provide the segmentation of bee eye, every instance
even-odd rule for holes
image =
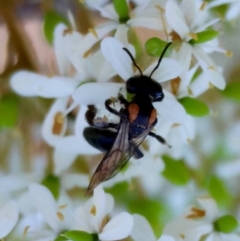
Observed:
[[[164,97],[164,96],[163,92],[156,94],[153,98],[154,103],[155,102],[158,101],[162,101]]]

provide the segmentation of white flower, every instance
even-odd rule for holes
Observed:
[[[103,105],[106,99],[117,96],[120,90],[124,88],[125,84],[111,83],[88,83],[83,85],[82,85],[73,93],[72,97],[75,102],[81,105],[88,105],[92,104],[97,105],[101,104]],[[172,125],[177,123],[187,130],[191,130],[180,139],[178,137],[178,141],[186,141],[193,138],[191,124],[189,129],[188,127],[187,116],[185,111],[181,104],[179,104],[174,95],[164,89],[165,99],[161,102],[153,103],[159,114],[159,118],[163,120],[163,122],[171,122],[167,131],[169,131]],[[132,67],[132,62],[128,55],[123,50],[124,45],[118,40],[114,38],[108,37],[103,40],[101,44],[101,49],[104,55],[115,71],[118,74],[126,81],[135,74]],[[181,68],[175,60],[164,58],[161,63],[160,67],[153,73],[153,78],[160,82],[166,81],[177,76],[181,72]],[[112,182],[111,180],[105,185],[110,185],[125,178],[129,179],[130,177],[138,175],[144,172],[142,167],[137,168],[133,166],[132,171],[119,175]],[[154,62],[144,73],[145,75],[149,75],[156,65]],[[154,139],[153,140],[155,142],[154,146],[159,150],[160,143]],[[156,170],[157,176],[161,168],[157,168]],[[160,124],[159,129],[163,130],[162,126]],[[164,138],[169,133],[167,132],[164,134]],[[83,93],[89,92],[88,96]],[[156,152],[152,153],[155,157]],[[174,67],[175,71],[171,71]],[[186,131],[182,131],[183,135]],[[160,166],[163,167],[162,163]]]
[[[121,19],[115,9],[113,3],[101,4],[97,4],[91,0],[86,1],[87,5],[91,7],[91,8],[100,12],[101,16],[109,20],[105,23],[100,25],[95,28],[93,33],[90,32],[87,36],[88,41],[92,41],[95,34],[95,43],[104,37],[103,36],[109,33],[113,30],[116,30],[120,35],[127,36],[127,31],[123,30],[122,26],[125,25],[129,30],[129,27],[141,27],[149,29],[160,30],[163,28],[162,23],[160,11],[155,7],[156,2],[151,0],[139,1],[134,1],[135,6],[133,7],[128,0],[126,1],[128,9],[128,15],[125,19]],[[157,4],[163,7],[165,1],[158,1]],[[123,3],[124,5],[124,0]]]
[[[168,234],[174,236],[176,240],[193,241],[200,241],[204,235],[206,241],[216,241],[214,240],[222,241],[226,241],[231,240],[235,241],[239,240],[239,236],[233,233],[229,234],[225,234],[220,232],[215,231],[214,226],[214,222],[219,216],[219,212],[216,203],[212,198],[208,197],[202,197],[197,199],[202,208],[191,207],[187,209],[182,215],[166,225],[164,229],[163,233]]]
[[[106,241],[117,240],[126,238],[131,232],[133,225],[133,218],[130,214],[126,212],[122,212],[115,216],[109,220],[109,216],[113,210],[114,201],[111,195],[105,194],[103,190],[101,185],[100,185],[94,189],[93,197],[89,199],[83,207],[79,207],[76,211],[75,216],[75,220],[74,224],[73,229],[78,230],[84,231],[90,233],[94,233],[98,234],[99,240]]]
[[[29,233],[35,237],[36,241],[39,237],[39,241],[43,238],[47,240],[56,238],[60,232],[67,229],[71,226],[71,222],[70,213],[67,209],[69,208],[68,205],[70,203],[66,203],[66,199],[60,200],[61,203],[58,204],[55,200],[52,194],[49,189],[42,185],[33,183],[29,186],[29,190],[30,196],[34,206],[41,215],[43,219],[51,228],[47,233],[43,232],[43,236],[48,235],[40,238],[42,230],[32,230],[30,225]]]
[[[17,223],[19,216],[18,206],[16,202],[12,200],[4,204],[0,209],[0,239],[2,239],[8,235]]]
[[[240,8],[240,4],[238,0],[214,0],[216,1],[209,2],[207,6],[208,9],[222,5],[227,4],[229,5],[227,11],[226,16],[225,16],[227,20],[237,19],[239,16]]]
[[[128,55],[123,51],[123,47],[125,47],[121,42],[114,38],[108,37],[103,40],[101,44],[101,49],[105,57],[119,76],[126,81],[131,77],[135,75],[132,66],[132,62]],[[163,90],[164,94],[165,94],[166,98],[164,98],[162,102],[153,103],[155,107],[158,111],[159,114],[164,113],[163,116],[168,120],[172,120],[181,123],[185,122],[186,115],[185,111],[181,105],[177,102],[174,96],[167,92],[168,91]],[[153,73],[152,78],[161,83],[162,82],[169,80],[178,76],[182,70],[181,66],[174,60],[168,58],[164,58],[161,63],[158,69]],[[149,75],[156,65],[156,63],[152,63],[143,73],[145,75]],[[173,109],[175,111],[168,111]],[[171,70],[174,69],[174,71]]]
[[[69,31],[65,25],[59,23],[54,32],[54,45],[57,62],[61,76],[57,76],[49,77],[27,71],[20,71],[14,74],[11,79],[11,87],[19,94],[27,97],[36,96],[47,98],[56,98],[56,99],[45,118],[42,128],[42,135],[45,141],[50,145],[54,147],[54,158],[55,168],[54,172],[58,175],[68,168],[79,154],[93,154],[100,153],[88,144],[83,137],[82,132],[84,128],[87,124],[84,120],[85,106],[81,107],[77,117],[76,133],[65,137],[66,131],[69,126],[67,115],[69,111],[69,105],[71,101],[71,94],[73,94],[77,86],[83,81],[105,81],[112,77],[115,73],[105,59],[99,50],[87,58],[83,58],[82,56],[89,46],[92,46],[90,42],[84,47],[84,37],[76,31]],[[69,68],[72,64],[77,72],[73,77],[64,77],[69,74]],[[89,98],[89,89],[79,95],[84,98]],[[80,44],[80,48],[75,49],[76,43]],[[75,103],[71,108],[76,107]]]
[[[181,79],[184,82],[192,60],[192,55],[194,56],[205,75],[204,81],[209,85],[210,83],[220,89],[224,89],[225,85],[225,81],[222,75],[221,70],[206,53],[210,52],[217,51],[223,52],[224,50],[218,47],[218,43],[216,39],[200,44],[191,45],[188,40],[195,39],[197,33],[206,30],[210,26],[217,22],[218,19],[211,20],[207,22],[206,20],[208,17],[207,12],[202,9],[198,1],[190,0],[184,0],[179,4],[172,0],[170,0],[166,3],[165,12],[167,22],[172,29],[179,37],[175,40],[182,41],[179,49],[173,52],[172,57],[181,63],[184,67],[183,75]],[[173,37],[173,42],[175,39],[175,37]]]
[[[134,220],[134,225],[133,229],[131,233],[131,237],[132,237],[134,241],[171,241],[175,241],[175,238],[169,235],[160,235],[162,236],[158,239],[156,239],[152,229],[146,218],[138,214],[134,214],[133,216]]]

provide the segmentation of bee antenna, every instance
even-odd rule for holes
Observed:
[[[127,48],[123,48],[123,50],[127,52],[127,53],[131,59],[134,65],[139,71],[142,77],[142,72],[140,68],[136,63],[134,58],[130,52]]]
[[[155,68],[154,68],[149,76],[150,79],[152,75],[156,70],[156,68],[157,70],[162,60],[164,55],[166,52],[168,48],[172,43],[173,42],[169,42],[165,47],[162,53],[161,54],[161,55]]]

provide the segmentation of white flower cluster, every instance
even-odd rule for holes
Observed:
[[[60,196],[56,201],[49,189],[39,183],[39,179],[24,180],[24,184],[9,192],[4,205],[0,207],[0,239],[11,235],[12,240],[20,240],[15,237],[25,240],[45,241],[54,240],[76,240],[70,235],[89,235],[88,240],[94,240],[175,241],[236,241],[240,240],[239,234],[225,233],[215,227],[216,220],[220,217],[215,201],[211,197],[199,198],[201,208],[189,208],[178,218],[164,226],[161,236],[157,239],[147,219],[139,214],[131,214],[125,211],[114,210],[114,200],[111,195],[105,193],[102,186],[106,188],[141,175],[144,188],[152,194],[161,184],[160,173],[164,167],[161,155],[170,151],[168,147],[160,144],[154,139],[147,139],[147,148],[143,149],[144,157],[110,180],[94,189],[93,197],[79,205],[79,199],[71,199],[68,190],[74,187],[86,188],[88,184],[88,175],[68,173],[68,169],[79,155],[93,155],[101,153],[86,142],[83,136],[83,130],[88,125],[85,119],[85,114],[89,105],[96,105],[100,116],[106,115],[108,119],[114,118],[105,110],[104,103],[106,99],[117,97],[120,91],[126,94],[125,83],[129,78],[140,73],[133,69],[132,61],[122,48],[126,47],[141,64],[143,74],[148,76],[156,66],[158,59],[151,59],[138,47],[141,34],[150,39],[153,35],[147,36],[149,29],[158,36],[163,36],[161,42],[172,42],[171,51],[162,61],[158,69],[153,73],[152,78],[163,85],[164,99],[160,102],[152,103],[158,112],[158,122],[155,128],[156,133],[164,137],[171,146],[171,155],[178,158],[186,157],[186,147],[195,137],[195,120],[182,105],[180,99],[189,98],[194,99],[214,86],[222,91],[225,87],[225,81],[221,68],[211,58],[210,53],[214,52],[229,53],[219,46],[217,32],[214,28],[219,21],[212,15],[210,7],[200,0],[141,0],[103,1],[85,0],[85,6],[91,11],[97,11],[103,18],[105,22],[94,27],[85,35],[78,32],[73,22],[71,28],[60,22],[54,30],[54,48],[60,76],[47,76],[23,70],[11,75],[10,84],[13,90],[21,96],[30,97],[38,96],[44,98],[55,99],[43,122],[42,129],[42,137],[53,148],[54,174],[59,177],[61,187]],[[69,121],[68,114],[74,110],[75,116],[74,122]],[[130,32],[136,30],[138,40],[130,38]],[[1,184],[6,177],[0,176]],[[175,193],[170,195],[171,197],[176,197]],[[0,196],[5,193],[0,190]]]

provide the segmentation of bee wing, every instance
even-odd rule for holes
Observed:
[[[113,177],[121,168],[127,162],[130,157],[126,160],[125,156],[129,148],[129,139],[128,141],[129,133],[129,122],[127,118],[122,118],[121,122],[120,123],[120,127],[118,130],[117,136],[114,142],[112,147],[105,155],[103,159],[97,168],[92,178],[88,187],[87,192],[89,193],[100,183]]]
[[[142,142],[146,137],[153,127],[152,126],[146,129],[142,134],[135,138],[129,141],[129,120],[124,118],[120,123],[120,127],[118,131],[117,136],[111,149],[105,155],[103,159],[97,168],[91,180],[87,190],[88,193],[91,193],[94,188],[103,181],[105,181],[115,176],[120,170],[128,161],[134,153],[136,149]]]

